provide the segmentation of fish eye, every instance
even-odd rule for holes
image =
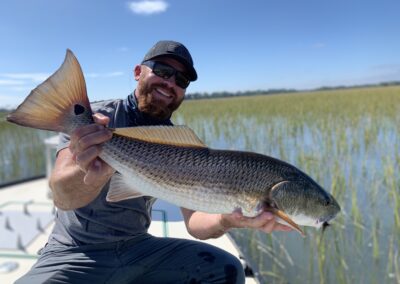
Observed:
[[[331,203],[329,199],[325,199],[324,204],[324,206],[329,206]]]

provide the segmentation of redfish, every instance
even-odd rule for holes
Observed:
[[[244,216],[255,216],[263,211],[269,211],[276,215],[278,221],[292,227],[302,234],[301,226],[325,227],[340,211],[340,207],[336,200],[310,177],[292,165],[280,160],[265,155],[249,152],[211,149],[201,141],[191,129],[185,126],[140,126],[114,130],[112,139],[104,144],[100,157],[117,171],[111,179],[111,183],[107,198],[107,202],[115,202],[144,195],[162,199],[186,208],[205,212],[227,214],[240,210]],[[71,134],[77,127],[93,123],[92,112],[87,95],[85,80],[80,66],[72,51],[68,50],[65,59],[61,67],[45,81],[35,88],[15,111],[8,115],[7,120],[23,126]]]

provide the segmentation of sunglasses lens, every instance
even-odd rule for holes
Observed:
[[[179,72],[178,71],[175,75],[175,77],[176,85],[184,89],[186,89],[189,85],[190,81],[183,74]]]
[[[154,69],[153,67],[153,72],[158,76],[164,79],[167,79],[174,75],[175,71],[172,67],[162,64],[155,64]]]
[[[190,82],[190,81],[184,74],[179,71],[175,70],[172,66],[167,65],[160,62],[149,61],[142,64],[146,65],[153,69],[151,70],[155,73],[154,74],[164,79],[168,79],[172,76],[175,75],[175,81],[176,85],[184,89],[185,89],[189,86]]]

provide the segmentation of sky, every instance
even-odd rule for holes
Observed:
[[[81,64],[87,85],[89,99],[93,101],[125,97],[134,90],[136,83],[133,77],[133,69],[142,59],[149,48],[159,40],[173,40],[182,42],[191,52],[199,78],[188,87],[187,93],[204,92],[263,90],[278,88],[292,88],[303,90],[327,86],[364,84],[400,80],[400,1],[396,0],[195,0],[137,0],[133,1],[111,0],[0,0],[0,107],[14,107],[21,103],[31,90],[56,71],[63,61],[67,47],[71,49]]]

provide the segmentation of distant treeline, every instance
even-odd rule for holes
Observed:
[[[320,91],[331,90],[346,89],[357,88],[378,87],[393,86],[400,85],[400,81],[392,81],[390,82],[384,82],[377,84],[369,84],[346,86],[324,86],[319,88],[307,90],[285,89],[279,89],[257,90],[249,91],[227,92],[228,91],[207,93],[208,92],[201,93],[199,92],[186,94],[185,99],[200,99],[219,98],[230,97],[245,96],[264,95],[268,95],[286,93],[292,93],[308,91]]]
[[[210,93],[206,92],[202,93],[199,92],[186,94],[185,99],[202,99],[217,98],[234,97],[243,96],[266,95],[288,93],[320,91],[332,90],[345,89],[357,88],[378,87],[393,86],[400,85],[400,81],[392,81],[388,82],[384,82],[377,84],[351,85],[353,86],[324,86],[319,88],[307,90],[285,89],[277,89],[259,90],[247,91],[229,92],[225,91],[221,92],[214,92]],[[0,108],[0,120],[5,120],[5,114],[10,112],[10,109]]]

